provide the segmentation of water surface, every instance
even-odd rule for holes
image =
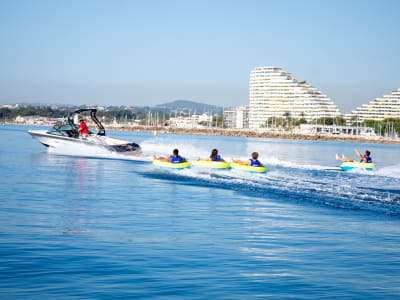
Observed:
[[[1,171],[0,196],[0,295],[1,299],[30,298],[169,298],[305,298],[400,298],[400,166],[398,145],[363,144],[328,142],[160,134],[155,138],[149,133],[109,132],[114,136],[140,142],[146,155],[144,161],[113,159],[86,157],[89,153],[79,153],[79,149],[49,152],[25,132],[32,127],[8,125],[0,128],[0,167]],[[152,154],[167,155],[176,146],[188,160],[207,156],[215,146],[226,159],[232,156],[247,159],[250,152],[258,151],[269,172],[265,175],[245,173],[238,171],[212,171],[196,168],[181,171],[160,169],[149,163]],[[336,169],[335,152],[353,156],[355,146],[362,150],[369,149],[378,168],[376,172],[341,172]]]

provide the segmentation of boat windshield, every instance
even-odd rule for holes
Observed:
[[[60,123],[58,123],[52,127],[48,132],[50,134],[62,136],[74,137],[78,137],[79,136],[78,132],[78,128],[76,126],[72,126],[68,124]]]

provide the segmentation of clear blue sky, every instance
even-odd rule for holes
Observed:
[[[185,99],[220,105],[248,105],[249,72],[256,66],[280,66],[299,79],[306,80],[333,99],[344,112],[400,87],[400,1],[142,1],[39,1],[1,0],[0,5],[0,104],[20,102],[37,102],[87,104],[153,105],[177,99]]]

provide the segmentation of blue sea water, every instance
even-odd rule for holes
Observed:
[[[329,142],[160,134],[156,137],[149,133],[113,132],[108,134],[140,143],[146,156],[142,161],[124,160],[114,156],[88,157],[91,153],[80,153],[78,149],[48,150],[25,133],[33,127],[8,125],[0,128],[0,298],[4,299],[171,298],[214,298],[243,299],[266,298],[324,299],[341,298],[370,299],[400,299],[400,145],[364,144]],[[169,170],[157,168],[150,163],[152,155],[168,155],[175,146],[190,160],[208,156],[211,148],[218,148],[223,157],[247,158],[250,152],[257,151],[268,170],[267,174],[254,174],[237,171],[212,171],[193,167],[186,170]],[[336,169],[335,153],[354,156],[354,147],[369,149],[378,168],[375,172],[343,172]]]

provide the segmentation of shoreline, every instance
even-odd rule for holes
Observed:
[[[258,138],[273,138],[282,139],[305,140],[328,141],[350,142],[367,143],[396,144],[400,144],[400,140],[396,140],[385,137],[377,137],[379,136],[372,137],[335,135],[315,134],[302,134],[291,132],[287,132],[281,131],[277,132],[269,131],[260,131],[244,129],[190,129],[174,127],[149,127],[143,126],[127,127],[121,126],[119,127],[105,126],[106,130],[132,131],[135,132],[151,132],[177,134],[198,135],[223,136]]]
[[[395,140],[386,137],[372,136],[337,135],[315,134],[302,134],[293,132],[281,131],[267,131],[243,129],[219,129],[215,128],[211,129],[204,129],[192,128],[190,129],[177,127],[145,126],[110,126],[104,125],[106,130],[142,132],[153,132],[169,134],[203,135],[218,136],[243,137],[252,138],[270,138],[281,139],[304,140],[329,141],[363,143],[388,144],[400,144],[400,139]],[[53,125],[26,124],[6,123],[8,124],[17,125],[50,127]]]

